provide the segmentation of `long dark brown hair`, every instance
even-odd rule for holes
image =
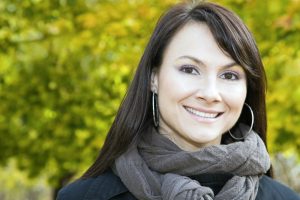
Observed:
[[[161,66],[163,54],[172,37],[187,23],[193,21],[206,23],[211,31],[219,47],[237,63],[243,67],[247,75],[247,94],[246,101],[251,107],[254,113],[255,123],[253,128],[259,135],[266,144],[266,127],[267,129],[265,98],[266,88],[266,79],[264,69],[258,49],[251,33],[237,15],[225,8],[215,4],[206,2],[198,3],[186,3],[178,4],[168,10],[160,19],[157,24],[141,59],[133,80],[123,100],[113,123],[107,135],[106,139],[98,157],[91,167],[84,173],[83,178],[92,177],[99,175],[109,168],[114,163],[115,159],[125,152],[132,143],[136,141],[146,128],[153,125],[151,105],[151,94],[150,85],[152,68]],[[242,111],[240,118],[249,122],[251,119]]]

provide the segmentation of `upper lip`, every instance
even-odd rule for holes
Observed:
[[[197,107],[196,109],[196,107],[188,106],[183,106],[186,108],[190,108],[200,112],[207,113],[215,114],[219,114],[224,113],[222,111],[212,110],[201,108]]]

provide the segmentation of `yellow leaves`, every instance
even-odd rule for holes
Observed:
[[[290,3],[287,8],[287,9],[284,14],[279,17],[275,22],[275,24],[274,24],[276,28],[281,28],[285,31],[288,31],[295,28],[298,29],[300,29],[300,18],[299,14],[300,10],[300,4],[299,0],[295,0],[291,2]]]
[[[91,145],[91,148],[93,148],[93,147],[97,149],[100,147],[102,147],[104,143],[104,137],[101,137],[99,136],[97,137],[92,141],[90,145]]]
[[[84,143],[84,141],[90,137],[90,132],[88,130],[84,129],[76,129],[75,131],[76,141],[77,141],[82,144]]]
[[[108,25],[106,29],[106,32],[107,34],[119,37],[122,37],[128,34],[127,30],[126,29],[123,24],[116,22],[115,22],[108,24]]]
[[[1,28],[0,31],[0,40],[4,40],[9,38],[11,34],[11,31],[7,28]]]
[[[47,27],[47,32],[52,35],[57,35],[61,33],[61,31],[59,27],[54,24],[49,24]]]
[[[11,62],[12,64],[11,57],[8,57],[3,54],[0,54],[0,75],[5,74],[7,74],[10,70]]]
[[[60,35],[58,34],[69,32],[73,30],[73,23],[67,19],[61,18],[50,23],[46,23],[45,25],[47,33],[51,35]]]
[[[91,29],[96,27],[97,26],[99,21],[101,21],[95,13],[85,13],[83,14],[78,16],[77,19],[76,19],[79,24],[81,24],[82,27],[86,29]]]
[[[160,14],[168,7],[178,1],[169,0],[161,1],[157,0],[103,1],[87,1],[83,0],[73,1],[59,1],[37,0],[19,1],[18,7],[6,12],[10,0],[0,1],[0,9],[5,19],[0,30],[0,44],[2,48],[0,56],[0,78],[1,100],[1,130],[5,130],[5,138],[21,138],[16,142],[12,139],[3,140],[1,144],[6,145],[1,151],[8,154],[18,148],[23,159],[18,161],[25,164],[22,166],[38,175],[42,170],[58,182],[60,173],[67,171],[79,171],[86,168],[92,161],[101,146],[134,71],[143,52],[146,43]],[[300,53],[295,53],[299,45],[299,34],[290,35],[290,31],[299,26],[299,0],[287,6],[276,0],[269,5],[263,1],[250,1],[243,5],[244,0],[233,0],[226,2],[247,17],[247,21],[251,21],[255,32],[259,38],[258,42],[264,49],[264,61],[269,79],[268,107],[269,133],[269,138],[271,149],[281,149],[294,142],[300,145],[299,124],[300,106],[299,102],[300,96],[299,76],[300,72]],[[265,11],[264,7],[273,6],[272,10]],[[282,142],[288,130],[290,135]],[[43,168],[46,163],[48,169]],[[38,171],[33,167],[39,167]],[[278,28],[274,25],[276,21]]]
[[[10,39],[11,39],[12,42],[30,42],[40,40],[44,37],[44,35],[43,33],[39,31],[34,28],[29,28],[22,31],[23,32],[13,34]]]
[[[130,17],[128,19],[127,17],[124,21],[125,26],[130,30],[133,32],[137,32],[140,31],[141,27],[141,23],[140,25],[141,22],[134,18]]]
[[[137,10],[138,16],[149,20],[150,19],[156,18],[158,14],[158,10],[152,7],[150,7],[147,5],[143,5],[139,6]]]
[[[48,108],[44,109],[44,110],[43,114],[45,118],[50,119],[52,119],[56,117],[57,115],[57,113],[55,111]]]
[[[40,199],[51,200],[47,196],[51,197],[50,192],[50,191],[46,182],[46,177],[42,176],[37,179],[35,179],[29,178],[27,173],[24,173],[24,171],[17,168],[17,163],[15,159],[12,159],[7,162],[5,167],[1,167],[0,170],[1,184],[0,182],[1,194],[6,197],[3,198],[8,199],[29,199],[34,195],[36,199]]]
[[[51,83],[50,81],[48,85],[49,89],[54,90],[57,88],[57,83],[53,81],[51,81]]]
[[[36,130],[32,129],[29,131],[28,137],[29,135],[29,139],[34,140],[38,138],[38,132]]]
[[[285,30],[290,30],[292,26],[292,16],[290,15],[283,15],[285,16],[281,16],[277,21],[276,20],[275,27],[283,28]]]
[[[135,32],[139,31],[141,27],[137,20],[136,20],[133,18],[126,18],[120,21],[117,21],[109,23],[105,26],[104,33],[105,34],[109,35],[111,37],[123,37],[128,36],[131,32]]]

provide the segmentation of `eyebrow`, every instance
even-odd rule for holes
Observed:
[[[189,59],[195,62],[200,65],[206,66],[203,61],[202,61],[199,59],[192,56],[184,55],[186,56],[181,56],[177,59]],[[233,66],[238,65],[236,62],[231,62],[231,63],[221,66],[221,68],[229,68]]]

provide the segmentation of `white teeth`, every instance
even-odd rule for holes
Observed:
[[[207,113],[198,111],[188,107],[186,107],[187,110],[192,113],[200,117],[207,118],[216,118],[218,114],[219,113]]]

